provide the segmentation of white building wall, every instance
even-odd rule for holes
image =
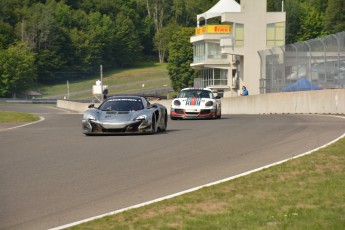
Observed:
[[[232,22],[244,24],[244,47],[240,48],[228,49],[227,52],[244,56],[241,62],[240,90],[244,84],[247,88],[250,95],[255,95],[260,93],[260,81],[259,83],[260,75],[260,57],[257,51],[267,49],[266,42],[266,29],[268,23],[285,22],[286,18],[285,12],[277,12],[271,13],[267,12],[267,4],[266,0],[241,0],[241,13],[224,13],[222,16],[222,22]]]
[[[245,38],[244,45],[243,75],[243,82],[240,82],[240,90],[243,83],[249,91],[250,95],[259,94],[260,65],[260,58],[257,52],[259,50],[266,46],[266,0],[241,0],[241,6],[243,13],[248,17],[245,17],[244,26],[244,34]]]
[[[241,12],[232,12],[228,9],[224,9],[224,13],[219,13],[222,23],[244,24],[244,46],[238,47],[226,45],[231,43],[230,37],[215,35],[199,35],[191,37],[191,43],[206,40],[207,37],[212,36],[217,39],[219,39],[222,49],[222,54],[235,55],[240,56],[240,62],[239,69],[240,73],[239,82],[239,91],[231,87],[232,77],[230,72],[228,82],[228,88],[223,95],[226,97],[231,97],[239,95],[242,86],[245,85],[248,90],[250,95],[260,94],[260,57],[258,53],[259,50],[263,50],[269,48],[266,44],[267,24],[281,22],[286,22],[286,16],[285,12],[267,12],[267,0],[241,0]],[[205,68],[207,63],[193,63],[190,65],[194,68]],[[208,67],[212,68],[212,64],[216,69],[217,63],[212,63],[209,63]],[[223,48],[221,44],[225,44]],[[219,64],[225,64],[223,63],[218,63]],[[229,66],[230,69],[231,64]]]

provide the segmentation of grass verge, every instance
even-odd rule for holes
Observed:
[[[286,162],[280,165],[257,172],[250,175],[214,186],[201,189],[197,191],[174,198],[92,221],[70,228],[71,229],[295,229],[344,229],[345,223],[345,137],[335,143],[312,154]]]
[[[27,122],[31,122],[39,120],[39,117],[36,115],[24,113],[12,111],[0,111],[0,123],[14,123]]]

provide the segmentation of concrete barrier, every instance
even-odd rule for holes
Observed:
[[[286,114],[290,113],[295,114],[345,114],[345,89],[331,89],[329,90],[322,90],[306,91],[294,92],[276,93],[243,97],[225,98],[222,99],[222,113],[225,114]]]
[[[345,89],[329,89],[327,90],[304,91],[296,92],[274,93],[240,97],[222,98],[222,114],[345,114]],[[66,109],[82,113],[85,111],[90,103],[83,103],[61,100],[57,100],[57,107]],[[171,100],[161,100],[159,101],[152,101],[151,104],[156,102],[165,105],[170,113],[170,106]]]
[[[86,110],[87,110],[89,105],[92,104],[94,104],[96,107],[100,104],[98,103],[84,103],[71,101],[65,100],[57,100],[57,107],[77,112],[82,113]]]

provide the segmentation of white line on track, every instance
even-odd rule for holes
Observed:
[[[0,132],[14,129],[19,128],[30,125],[40,122],[45,120],[45,118],[41,116],[39,116],[40,118],[40,120],[33,122],[28,123],[17,126],[12,127],[3,129],[0,129]]]
[[[113,215],[132,209],[141,207],[168,199],[172,198],[198,190],[207,187],[219,184],[225,182],[254,173],[255,172],[275,166],[286,162],[293,159],[299,158],[303,156],[308,155],[312,153],[328,146],[345,137],[345,132],[344,134],[328,143],[324,145],[307,152],[301,154],[288,159],[287,159],[255,169],[246,172],[230,177],[217,181],[207,184],[196,187],[183,191],[166,196],[142,203],[125,208],[117,210],[107,213],[82,220],[72,223],[57,227],[49,229],[50,230],[60,230],[81,224],[87,222],[108,216]],[[336,117],[345,118],[345,117],[339,116],[333,116]]]

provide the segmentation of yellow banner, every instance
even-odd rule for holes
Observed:
[[[208,33],[230,33],[231,31],[231,26],[229,25],[205,25],[207,26],[200,27],[195,29],[195,34],[198,35]]]

